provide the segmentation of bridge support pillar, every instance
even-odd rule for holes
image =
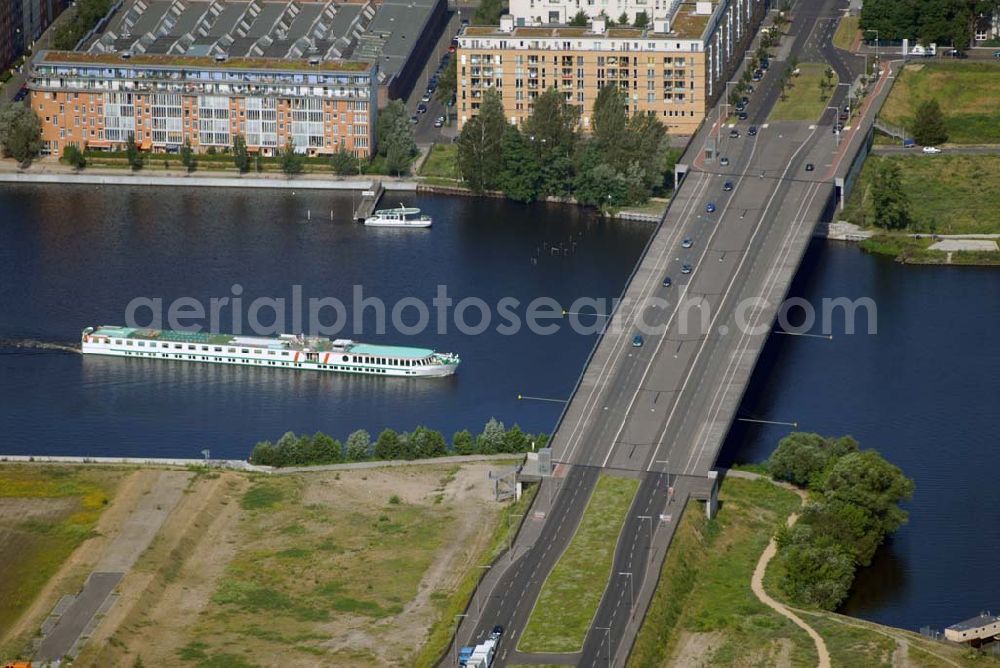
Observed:
[[[706,514],[706,518],[710,520],[714,518],[718,509],[718,491],[719,485],[718,476],[718,472],[713,470],[708,472],[707,476],[710,483],[710,489],[705,507]]]

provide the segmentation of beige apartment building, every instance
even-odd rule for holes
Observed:
[[[703,121],[708,110],[725,90],[725,83],[743,59],[745,51],[766,10],[768,0],[722,0],[690,2],[674,0],[669,12],[646,28],[608,27],[603,19],[594,19],[588,27],[557,25],[519,27],[512,16],[503,16],[498,27],[469,26],[459,35],[457,104],[459,127],[477,114],[485,91],[492,89],[500,91],[507,118],[518,125],[531,113],[535,97],[552,87],[563,93],[567,102],[580,108],[581,129],[588,131],[594,102],[601,87],[614,83],[627,93],[629,113],[650,112],[660,118],[670,134],[692,135]]]

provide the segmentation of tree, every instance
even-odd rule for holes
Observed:
[[[872,206],[875,224],[886,229],[902,229],[908,226],[912,221],[909,204],[902,186],[900,166],[886,159],[881,159],[875,165],[872,183]]]
[[[518,453],[527,451],[530,446],[530,442],[527,437],[522,431],[518,425],[515,425],[504,434],[503,443],[503,452]]]
[[[498,187],[499,177],[503,163],[501,149],[502,138],[507,124],[499,91],[490,88],[484,95],[478,114],[466,122],[459,137],[458,146],[458,164],[460,173],[473,192],[478,193]]]
[[[357,158],[342,144],[339,150],[331,156],[330,161],[331,167],[334,172],[339,175],[349,175],[359,173],[360,167],[359,159]]]
[[[774,478],[790,482],[801,487],[815,488],[822,484],[822,476],[830,464],[841,457],[858,450],[858,442],[849,436],[837,438],[824,437],[815,433],[793,432],[780,440],[768,463],[768,468]]]
[[[627,12],[623,11],[619,17],[617,21],[619,25],[627,27],[630,23],[629,18]]]
[[[505,429],[503,423],[492,418],[485,424],[483,432],[477,437],[477,449],[480,454],[493,454],[498,452],[502,452]]]
[[[19,162],[25,162],[36,156],[41,148],[41,127],[38,117],[28,105],[21,103],[14,103],[0,107],[0,144],[4,157],[12,157]]]
[[[416,153],[416,147],[413,134],[412,127],[405,115],[394,115],[391,121],[385,128],[385,134],[380,142],[386,158],[386,172],[398,175],[408,171],[412,158]]]
[[[907,521],[907,512],[898,507],[900,502],[911,498],[914,488],[913,481],[906,477],[899,468],[885,460],[879,453],[873,450],[865,450],[845,455],[834,464],[826,479],[823,491],[827,499],[862,507],[871,513],[883,535],[893,532]]]
[[[827,610],[835,610],[847,595],[854,578],[855,564],[849,550],[829,535],[816,535],[808,525],[801,522],[790,530],[778,533],[784,570],[780,586],[793,602],[799,605],[814,605]]]
[[[419,425],[410,436],[415,458],[431,458],[447,455],[447,445],[443,435],[439,432]]]
[[[594,102],[591,123],[593,136],[605,158],[609,163],[617,165],[616,155],[625,149],[625,139],[627,131],[628,119],[626,108],[626,95],[618,86],[612,84],[601,87]]]
[[[378,154],[385,157],[388,149],[388,140],[395,130],[396,125],[400,121],[408,123],[407,113],[404,105],[402,101],[397,99],[389,102],[384,108],[379,111],[376,124],[376,141]]]
[[[545,195],[565,196],[572,193],[573,165],[572,160],[578,139],[577,130],[579,109],[568,104],[563,93],[553,88],[549,88],[535,99],[532,113],[524,120],[522,128],[523,133],[535,147],[542,168],[541,177],[541,193]]]
[[[649,16],[646,11],[641,11],[636,14],[636,17],[634,23],[634,27],[641,29],[646,28],[649,24]]]
[[[234,164],[241,174],[249,171],[250,161],[246,142],[244,138],[240,133],[233,136],[233,156]]]
[[[62,161],[66,164],[73,167],[78,170],[83,169],[86,165],[86,160],[82,151],[74,144],[69,144],[63,149]]]
[[[312,436],[312,448],[315,459],[313,463],[319,463],[328,464],[340,462],[343,458],[343,447],[341,443],[324,433],[318,432]],[[367,433],[362,430],[358,430],[354,435],[360,433],[367,437]]]
[[[516,126],[508,125],[505,129],[501,144],[502,166],[497,184],[509,199],[525,203],[533,201],[538,197],[541,181],[541,169],[537,153]]]
[[[922,102],[918,105],[912,127],[913,138],[919,145],[931,146],[947,142],[948,134],[942,112],[939,104],[934,98]]]
[[[474,12],[471,23],[474,25],[483,25],[494,26],[499,24],[501,15],[503,11],[503,0],[482,0]]]
[[[351,433],[347,438],[344,449],[344,458],[348,461],[361,461],[369,458],[369,454],[371,449],[371,441],[369,433],[366,430],[360,429]]]
[[[462,430],[454,434],[452,438],[452,449],[455,455],[470,455],[475,453],[475,443],[472,434],[467,430]]]
[[[435,98],[443,105],[447,106],[451,104],[452,98],[455,94],[457,85],[457,58],[451,58],[442,73],[435,91]]]
[[[570,26],[584,27],[589,26],[590,20],[587,14],[583,10],[579,10],[572,18],[569,23]]]
[[[196,168],[196,161],[194,157],[194,153],[189,138],[186,138],[180,150],[180,156],[182,164],[189,173],[194,171]]]
[[[400,454],[400,447],[399,436],[395,430],[387,428],[380,433],[376,441],[374,449],[374,455],[377,460],[390,460],[399,458]]]
[[[301,155],[296,152],[296,148],[293,140],[289,138],[281,155],[281,164],[282,170],[288,177],[302,173],[303,169],[303,159]]]
[[[127,161],[133,171],[142,168],[142,156],[136,143],[134,133],[130,132],[127,137],[126,142],[126,149]]]

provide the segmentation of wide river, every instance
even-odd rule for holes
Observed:
[[[215,457],[244,458],[257,440],[322,429],[341,439],[354,429],[410,428],[422,424],[449,434],[464,427],[476,432],[491,415],[530,431],[551,430],[593,344],[594,334],[574,331],[564,319],[538,321],[559,326],[549,335],[509,327],[497,308],[504,298],[523,322],[530,301],[543,296],[568,309],[575,299],[618,296],[653,227],[643,223],[608,223],[572,207],[518,205],[503,201],[388,194],[385,205],[417,205],[436,219],[432,230],[373,230],[350,222],[351,196],[312,192],[25,186],[0,189],[0,453],[198,457],[205,448]],[[938,628],[981,610],[1000,608],[1000,586],[991,575],[1000,540],[992,519],[1000,515],[996,418],[1000,397],[1000,277],[989,270],[905,267],[863,254],[853,247],[815,242],[792,290],[813,303],[825,297],[872,297],[878,307],[878,334],[816,338],[773,336],[739,414],[746,417],[799,422],[800,428],[828,434],[852,433],[864,447],[877,448],[917,481],[908,523],[860,578],[844,612],[913,629],[929,624]],[[248,333],[248,305],[258,297],[285,300],[285,331],[295,331],[292,303],[297,292],[308,298],[332,298],[346,304],[348,317],[340,336],[374,342],[428,347],[461,355],[459,374],[447,379],[407,380],[87,357],[73,353],[11,346],[12,341],[76,342],[84,325],[124,323],[128,304],[136,298],[161,299],[163,316],[184,297],[210,310],[212,298],[243,299],[241,332]],[[727,441],[722,462],[763,460],[788,428],[738,426]],[[391,308],[405,298],[428,305],[430,326],[418,334],[392,328]],[[356,290],[385,303],[388,325],[379,333],[375,306],[367,308],[357,329],[352,304]],[[492,321],[480,335],[464,334],[458,320],[474,326],[482,318],[476,306],[455,314],[459,301],[476,297],[491,310]],[[220,330],[234,330],[231,304],[220,308]],[[439,327],[438,286],[453,300]],[[403,323],[414,325],[417,306],[403,308]],[[578,322],[591,328],[597,319],[581,315]],[[259,319],[269,324],[274,312],[264,308]],[[137,320],[148,321],[149,310],[138,309]],[[556,401],[518,400],[518,394]]]

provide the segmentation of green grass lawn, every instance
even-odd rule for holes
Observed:
[[[780,99],[775,105],[769,117],[769,121],[816,121],[823,112],[831,96],[831,92],[836,89],[838,78],[835,74],[832,80],[832,86],[821,94],[820,86],[827,65],[816,63],[805,63],[799,65],[800,75],[792,77],[784,100]]]
[[[566,550],[546,580],[518,646],[521,652],[572,652],[580,650],[607,583],[612,565],[616,543],[627,512],[638,487],[638,480],[603,475],[598,481],[577,531]]]
[[[858,34],[860,18],[855,16],[845,16],[841,18],[833,38],[833,43],[835,47],[848,51],[850,51]]]
[[[970,62],[915,63],[906,67],[897,79],[880,115],[888,122],[909,127],[917,106],[921,101],[932,98],[938,101],[944,114],[950,143],[967,144],[987,144],[1000,143],[1000,68],[992,63]]]
[[[0,561],[0,639],[4,636],[76,547],[93,534],[96,523],[112,497],[119,482],[129,471],[120,469],[6,464],[0,467],[0,536],[4,545],[4,556]]]
[[[433,144],[430,154],[420,170],[420,176],[435,177],[456,180],[460,178],[457,164],[458,144]]]
[[[915,220],[914,232],[934,232],[942,234],[1000,233],[1000,220],[994,212],[1000,210],[1000,155],[948,155],[947,151],[939,155],[916,154],[903,156],[898,155],[869,158],[843,212],[843,219],[868,228],[874,225],[869,202],[868,187],[874,172],[876,160],[891,160],[900,166],[904,191],[909,199],[911,212]]]

